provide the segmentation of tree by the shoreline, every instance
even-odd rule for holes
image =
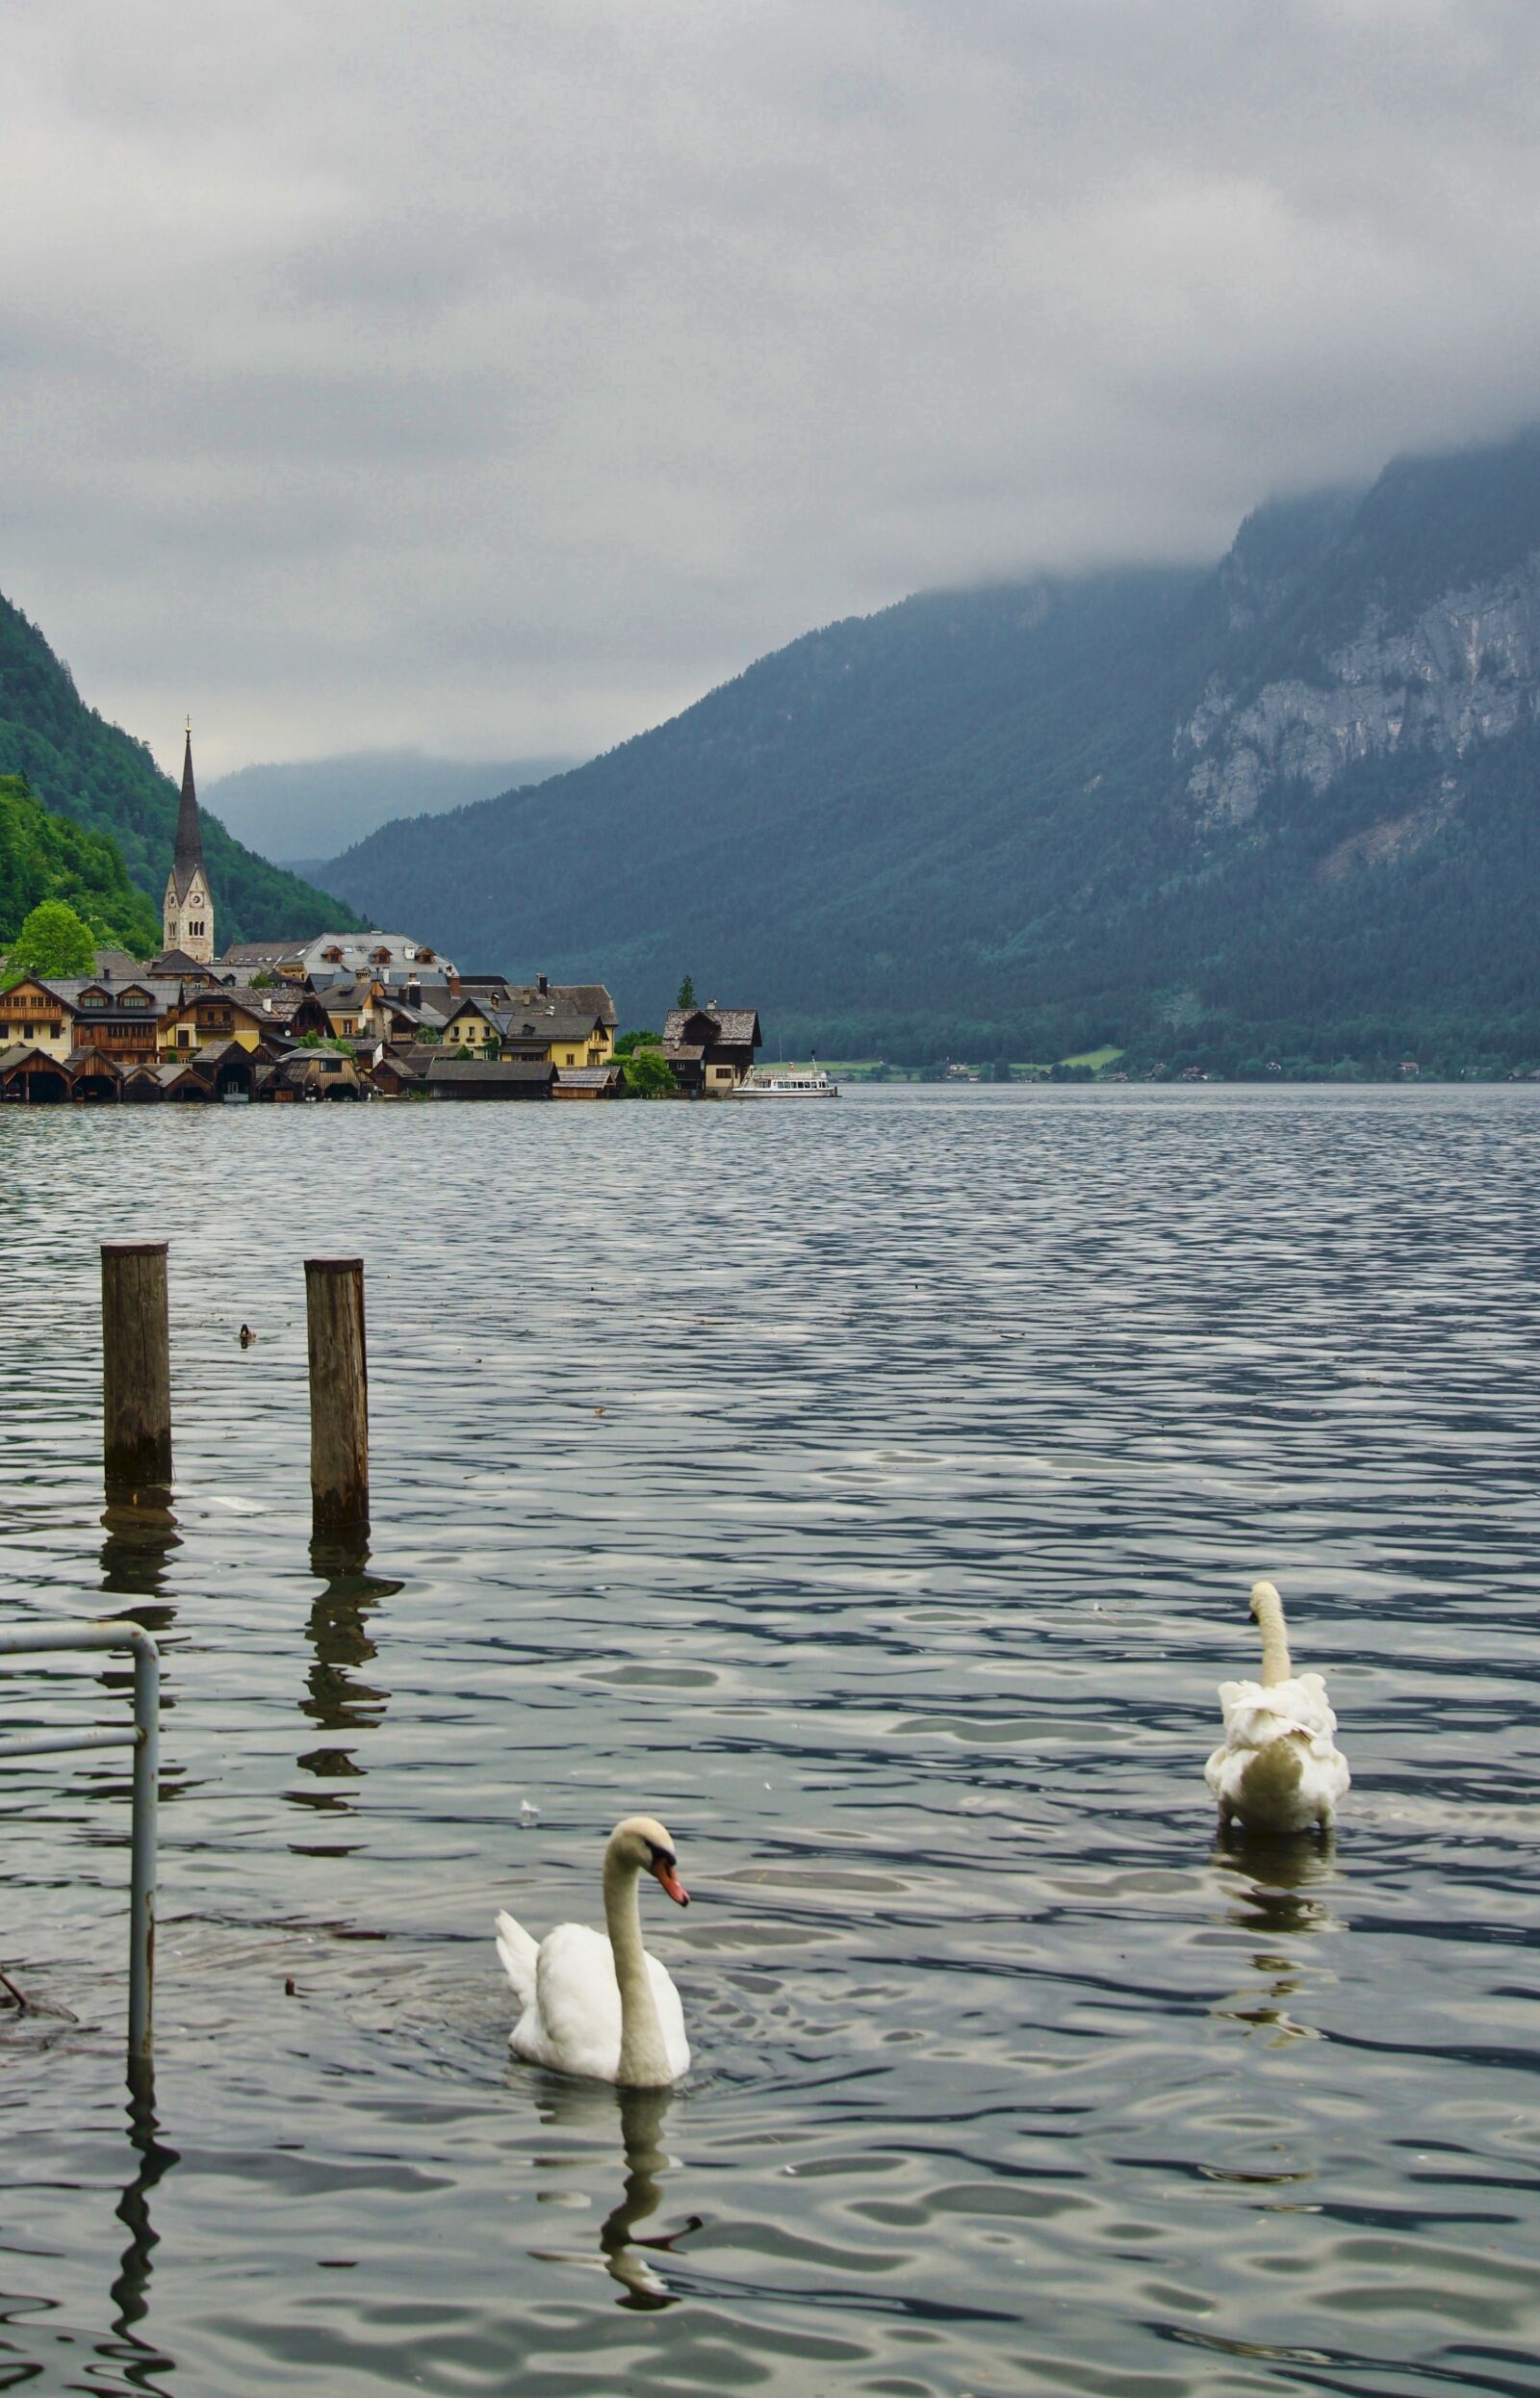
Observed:
[[[11,978],[26,972],[45,978],[91,974],[95,967],[96,933],[67,902],[52,898],[35,905],[6,947],[6,962]]]

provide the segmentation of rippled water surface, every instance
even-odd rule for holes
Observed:
[[[127,1810],[120,1760],[9,1766],[0,1791],[1,1963],[39,2010],[0,2010],[0,2386],[68,2390],[937,2393],[1355,2392],[1540,2391],[1540,2211],[1536,1252],[1540,1092],[869,1092],[831,1107],[5,1111],[0,1607],[7,1622],[136,1606],[167,1648],[155,2114],[129,2114],[122,2077]],[[669,1823],[697,1903],[683,1916],[647,1888],[648,1935],[682,1988],[697,2063],[677,2094],[629,2101],[512,2065],[490,1917],[598,1921],[602,1841],[618,1815],[645,1806]],[[1265,1572],[1284,1588],[1299,1662],[1327,1672],[1356,1783],[1332,1854],[1220,1851],[1201,1776],[1223,1676],[1256,1670],[1246,1586]],[[174,1532],[101,1520],[96,1242],[131,1230],[170,1236],[177,1455]],[[344,1248],[367,1258],[373,1442],[373,1554],[316,1569],[309,1535],[301,1258]],[[121,1720],[125,1674],[83,1659],[0,1681],[5,1722]]]

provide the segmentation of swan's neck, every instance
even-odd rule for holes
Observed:
[[[1293,1667],[1288,1645],[1285,1621],[1281,1600],[1270,1585],[1258,1586],[1255,1597],[1255,1611],[1263,1640],[1263,1661],[1261,1680],[1264,1687],[1270,1687],[1290,1681],[1293,1677]]]
[[[630,2086],[656,2087],[669,2083],[672,2077],[660,2022],[653,1993],[641,1934],[638,1896],[639,1869],[606,1850],[603,1877],[604,1911],[621,2001],[622,2028],[618,2082]]]

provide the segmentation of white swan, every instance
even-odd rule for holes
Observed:
[[[564,2073],[629,2086],[660,2087],[678,2080],[689,2070],[690,2055],[680,1997],[667,1972],[642,1946],[637,1882],[645,1869],[678,1904],[688,1905],[688,1895],[679,1881],[674,1843],[660,1822],[635,1816],[617,1824],[605,1847],[603,1887],[607,1938],[583,1925],[563,1923],[539,1944],[505,1911],[497,1915],[497,1950],[523,2011],[509,2038],[515,2056]]]
[[[1283,1834],[1329,1828],[1350,1782],[1347,1762],[1335,1745],[1336,1719],[1319,1673],[1294,1674],[1280,1596],[1272,1583],[1261,1580],[1252,1586],[1249,1612],[1263,1633],[1262,1682],[1225,1683],[1219,1689],[1226,1737],[1206,1762],[1205,1779],[1219,1805],[1221,1828],[1237,1818],[1252,1833]]]

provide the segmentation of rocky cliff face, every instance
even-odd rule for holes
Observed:
[[[1361,760],[1415,750],[1436,766],[1464,758],[1475,744],[1501,737],[1536,715],[1540,695],[1540,551],[1491,583],[1449,591],[1397,630],[1383,602],[1368,610],[1357,635],[1322,658],[1319,680],[1296,676],[1266,682],[1247,696],[1215,673],[1196,710],[1177,730],[1172,750],[1200,821],[1243,823],[1254,814],[1267,788],[1280,780],[1303,785],[1319,794]]]

